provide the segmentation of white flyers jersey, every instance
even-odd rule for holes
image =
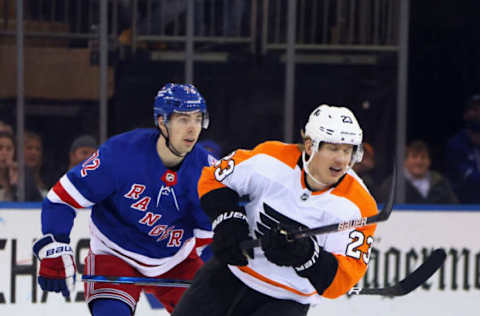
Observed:
[[[312,192],[305,185],[304,173],[301,161],[301,152],[297,145],[278,142],[264,142],[251,151],[239,150],[234,152],[221,160],[214,166],[204,168],[198,184],[199,195],[202,196],[216,189],[227,187],[234,190],[241,196],[249,196],[245,208],[250,228],[250,234],[255,238],[260,238],[264,231],[279,223],[291,226],[313,228],[378,214],[376,203],[359,177],[351,170],[335,185],[325,190]],[[376,225],[370,225],[365,227],[315,236],[317,241],[324,250],[332,253],[339,264],[332,281],[324,291],[319,294],[309,280],[298,275],[292,267],[278,266],[268,261],[259,247],[254,249],[254,259],[250,259],[247,266],[228,266],[233,274],[248,286],[262,293],[276,298],[293,300],[305,304],[317,304],[325,297],[334,298],[343,295],[361,279],[366,271]]]

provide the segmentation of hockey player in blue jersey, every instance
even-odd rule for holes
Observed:
[[[191,279],[202,263],[195,249],[210,242],[212,237],[210,221],[201,209],[196,188],[202,168],[214,163],[215,159],[196,143],[202,128],[208,128],[209,120],[205,100],[193,85],[168,84],[159,91],[154,103],[154,118],[157,129],[139,129],[115,136],[106,142],[87,160],[68,171],[49,192],[42,205],[42,232],[44,236],[34,244],[33,250],[40,262],[38,282],[44,291],[60,292],[67,297],[75,278],[75,266],[72,249],[69,245],[69,236],[77,209],[91,207],[90,234],[90,250],[85,262],[84,274],[99,275],[143,276],[178,279]],[[133,315],[141,290],[152,293],[158,298],[170,313],[185,290],[180,288],[157,288],[126,284],[98,283],[85,283],[85,298],[93,315]]]

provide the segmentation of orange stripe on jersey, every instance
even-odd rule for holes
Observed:
[[[218,180],[217,181],[217,177],[222,177],[222,175],[227,175],[233,171],[233,167],[253,156],[252,151],[244,150],[238,150],[233,153],[227,156],[218,161],[214,166],[204,167],[198,183],[198,193],[200,198],[207,193],[220,188],[226,187],[223,183]],[[233,161],[233,165],[229,165],[232,163],[231,160]]]
[[[281,161],[286,164],[293,169],[295,167],[300,156],[301,152],[296,144],[288,144],[277,141],[267,141],[257,146],[253,149],[254,154],[266,154],[271,156]]]
[[[374,199],[362,185],[352,176],[347,173],[344,178],[331,193],[332,194],[346,198],[355,204],[360,210],[362,217],[372,216],[378,213],[377,205]]]
[[[301,184],[303,189],[307,189],[305,177],[305,173],[306,174],[303,169],[302,171],[301,178]],[[311,195],[318,195],[322,194],[330,189],[330,187],[327,187],[324,189],[311,192]]]
[[[237,266],[238,269],[245,273],[249,274],[249,275],[271,285],[281,288],[294,293],[298,295],[306,297],[314,295],[318,293],[316,291],[309,293],[304,293],[297,290],[288,286],[275,281],[267,278],[247,266]]]
[[[294,168],[301,153],[296,144],[287,144],[277,141],[269,141],[258,145],[252,150],[243,150],[241,149],[234,152],[233,156],[229,155],[221,159],[216,165],[208,167],[204,167],[198,184],[198,193],[200,197],[213,190],[225,187],[216,177],[215,175],[220,176],[229,172],[229,168],[233,168],[229,164],[229,160],[233,160],[235,166],[240,164],[258,154],[265,154],[281,161],[290,167]]]
[[[200,198],[207,193],[216,189],[222,188],[227,186],[216,180],[215,176],[214,175],[215,169],[214,165],[209,167],[204,167],[200,176],[197,187],[199,196]]]
[[[368,252],[368,247],[365,242],[362,246],[357,248],[361,253],[360,259],[358,259],[338,254],[334,254],[338,263],[337,271],[333,281],[327,289],[323,292],[322,296],[329,298],[335,298],[345,294],[357,283],[359,282],[364,275],[367,269],[367,264],[364,262],[362,257]],[[377,225],[369,225],[356,230],[362,232],[366,241],[367,236],[373,236],[376,226]]]
[[[367,265],[363,260],[363,256],[367,254],[369,249],[372,245],[367,245],[367,238],[374,235],[376,224],[355,229],[363,234],[364,241],[362,245],[355,248],[355,251],[360,251],[360,258],[358,259],[341,254],[334,254],[338,262],[338,267],[337,272],[332,282],[322,295],[329,298],[335,298],[344,294],[357,283],[362,278],[366,271]],[[362,217],[372,216],[378,213],[377,207],[374,199],[356,179],[352,176],[347,174],[343,180],[339,184],[331,193],[348,199],[354,203],[360,210]]]

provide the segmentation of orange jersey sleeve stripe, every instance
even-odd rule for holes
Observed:
[[[247,150],[237,150],[232,158],[228,159],[224,160],[225,158],[219,161],[216,165],[208,167],[204,167],[198,183],[198,193],[200,198],[207,193],[220,188],[227,187],[223,183],[217,180],[215,176],[215,172],[220,172],[229,168],[228,161],[231,159],[233,160],[235,165],[237,165],[244,161],[253,156],[252,152]]]
[[[289,167],[294,168],[301,153],[296,145],[292,144],[287,144],[276,141],[269,141],[259,145],[252,150],[237,150],[233,156],[229,159],[224,160],[225,158],[219,161],[217,165],[208,167],[204,167],[198,185],[198,193],[200,197],[213,190],[224,187],[226,186],[215,178],[215,172],[222,172],[222,170],[228,168],[228,160],[233,159],[235,167],[241,164],[241,163],[258,154],[266,154],[287,164]]]
[[[204,167],[201,174],[197,187],[199,196],[200,198],[207,193],[216,189],[226,187],[224,184],[216,180],[214,175],[215,169],[214,165],[209,167]]]
[[[362,217],[367,217],[372,216],[378,213],[377,205],[373,198],[368,192],[352,175],[346,174],[345,178],[341,181],[339,185],[331,192],[332,194],[346,198],[355,204],[360,210]]]
[[[245,273],[249,274],[249,275],[271,285],[281,288],[294,293],[298,295],[307,297],[310,296],[317,294],[317,292],[316,291],[309,293],[304,293],[297,290],[288,286],[275,281],[265,277],[247,266],[237,266],[238,269]]]
[[[345,294],[349,290],[363,277],[366,271],[367,267],[362,258],[358,259],[338,254],[334,254],[338,263],[338,269],[333,281],[327,289],[323,292],[322,296],[329,298],[335,298]],[[362,232],[366,236],[373,236],[376,225],[370,225],[357,230]],[[358,248],[361,252],[362,257],[368,250],[368,246],[365,244]]]
[[[375,215],[378,213],[377,205],[373,198],[355,178],[347,174],[344,180],[340,184],[339,186],[332,191],[332,194],[345,197],[354,203],[360,210],[362,217],[367,217]],[[365,236],[373,236],[375,230],[377,225],[376,224],[358,229],[359,231],[363,231]],[[365,244],[358,248],[363,252],[368,252],[368,245]]]
[[[346,256],[342,254],[334,254],[337,260],[338,264],[337,272],[332,282],[322,295],[329,298],[334,298],[343,295],[361,279],[366,271],[367,266],[362,259],[363,254],[368,253],[369,245],[364,241],[363,245],[357,248],[361,253],[361,257],[358,259]],[[331,193],[338,196],[346,198],[356,205],[359,209],[362,217],[372,216],[378,213],[377,206],[374,199],[356,179],[352,175],[347,174],[337,187]],[[369,225],[356,230],[362,232],[366,240],[368,236],[373,236],[377,225]]]
[[[281,161],[287,165],[291,168],[295,167],[300,156],[301,152],[296,144],[287,144],[277,141],[269,141],[261,144],[254,148],[253,152],[256,154],[266,154],[276,159]]]

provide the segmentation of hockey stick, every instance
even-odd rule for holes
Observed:
[[[430,278],[443,264],[446,258],[446,252],[442,249],[435,249],[432,253],[419,267],[396,285],[384,288],[352,288],[348,293],[348,295],[377,295],[393,297],[405,295],[413,291]],[[189,287],[192,281],[184,280],[158,279],[154,278],[132,277],[84,275],[82,277],[82,281],[87,282],[93,282],[116,283],[142,285],[165,287]]]
[[[187,288],[191,285],[192,281],[187,280],[162,279],[143,277],[135,277],[113,276],[91,275],[82,275],[82,282],[95,282],[110,283],[131,284],[148,286],[171,287],[183,287]]]
[[[381,211],[375,215],[368,217],[363,217],[359,219],[355,219],[348,221],[299,231],[291,233],[287,238],[295,239],[332,232],[338,232],[361,227],[385,221],[389,218],[392,212],[396,189],[397,169],[394,164],[393,170],[392,181],[388,198],[388,199]],[[240,244],[240,248],[244,250],[261,246],[260,245],[260,239],[246,240]]]
[[[393,286],[382,288],[365,288],[353,287],[348,293],[348,295],[379,295],[392,297],[405,295],[411,292],[420,286],[426,281],[442,266],[446,259],[446,254],[444,250],[439,248],[439,249],[434,250],[424,263],[420,265],[417,269],[408,275],[401,281]]]

